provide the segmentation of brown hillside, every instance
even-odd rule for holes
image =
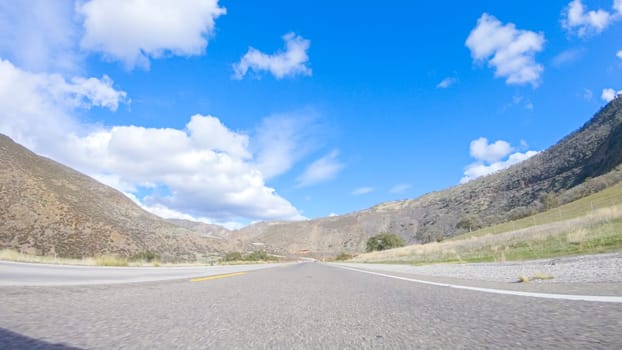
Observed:
[[[210,238],[166,221],[143,210],[121,193],[61,164],[35,154],[14,142],[4,135],[0,135],[0,221],[0,248],[9,248],[40,255],[55,255],[63,257],[83,257],[112,254],[128,257],[148,250],[157,252],[164,261],[190,260],[219,253],[227,249],[223,239]]]

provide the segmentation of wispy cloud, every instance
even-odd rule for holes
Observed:
[[[412,188],[412,185],[408,184],[397,184],[390,189],[389,192],[395,194],[406,192],[408,190]]]
[[[539,84],[541,75],[544,67],[535,61],[535,54],[543,49],[545,39],[543,34],[530,31],[517,29],[513,23],[503,24],[494,16],[484,13],[478,20],[476,27],[470,33],[466,41],[466,46],[470,49],[472,58],[477,62],[486,62],[495,69],[495,76],[505,78],[507,84],[530,84],[535,87]]]
[[[448,77],[439,82],[436,87],[441,89],[445,89],[450,87],[456,83],[458,82],[457,78],[452,77]]]
[[[278,79],[299,75],[308,76],[312,75],[312,69],[308,66],[309,60],[307,52],[310,46],[310,41],[293,33],[289,33],[283,36],[286,47],[285,51],[281,51],[274,54],[266,54],[252,47],[250,47],[247,53],[241,58],[240,62],[233,65],[234,75],[234,79],[242,79],[250,69],[256,72],[268,71]]]
[[[583,98],[587,101],[591,101],[593,97],[593,93],[592,90],[585,88],[583,92]]]
[[[370,193],[374,191],[374,188],[372,187],[361,187],[356,189],[351,192],[352,195],[362,195]]]
[[[298,178],[297,187],[306,187],[331,180],[336,177],[339,172],[344,168],[344,164],[338,159],[339,153],[337,150],[333,150],[333,151],[311,163],[306,169]]]
[[[551,62],[554,67],[559,68],[566,65],[570,64],[580,59],[583,54],[584,50],[580,48],[571,49],[565,50],[553,57],[552,62]]]
[[[251,147],[256,153],[255,161],[259,169],[266,178],[272,178],[288,171],[296,164],[322,145],[322,140],[326,133],[326,128],[318,113],[311,109],[302,110],[278,114],[264,118],[256,130],[255,136],[251,141]]]

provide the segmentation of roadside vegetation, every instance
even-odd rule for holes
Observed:
[[[622,183],[600,192],[556,208],[535,215],[489,227],[483,228],[442,241],[415,245],[383,251],[379,251],[361,255],[351,260],[359,262],[374,262],[415,264],[481,262],[498,262],[516,260],[526,260],[571,255],[602,253],[622,250]],[[472,224],[474,220],[465,220],[464,225]]]
[[[336,256],[334,260],[339,261],[346,261],[351,259],[355,257],[356,256],[345,252],[341,252]]]
[[[148,250],[134,255],[128,258],[121,257],[114,255],[104,255],[79,259],[50,256],[43,256],[35,255],[8,249],[4,249],[0,251],[0,260],[19,262],[72,265],[95,266],[138,267],[181,266],[214,265],[214,261],[200,261],[181,263],[161,263],[159,253]],[[217,263],[224,264],[243,264],[269,262],[279,261],[279,257],[271,255],[264,251],[256,251],[246,254],[235,252],[228,253]]]
[[[273,255],[268,254],[267,252],[262,250],[263,251],[255,251],[247,254],[243,254],[240,252],[232,252],[228,253],[220,260],[220,264],[224,264],[228,265],[233,264],[245,264],[252,263],[273,262],[279,260],[279,258]]]
[[[391,233],[384,232],[377,235],[371,237],[367,240],[366,247],[366,252],[380,251],[404,246],[404,242],[402,238],[396,235]]]
[[[39,263],[48,264],[78,265],[89,266],[114,266],[123,267],[128,266],[137,267],[141,266],[150,267],[157,267],[161,265],[158,255],[154,252],[148,251],[137,254],[129,258],[125,258],[113,255],[103,255],[95,257],[88,257],[80,259],[51,256],[45,256],[33,255],[26,253],[8,249],[4,249],[0,251],[0,260],[19,262]]]

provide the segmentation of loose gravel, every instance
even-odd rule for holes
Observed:
[[[376,264],[342,264],[374,270],[400,272],[426,276],[457,278],[468,280],[499,282],[516,282],[520,275],[531,279],[538,276],[551,278],[546,280],[547,283],[622,283],[622,252],[616,253],[556,258],[526,261],[489,263],[439,264],[421,266]]]

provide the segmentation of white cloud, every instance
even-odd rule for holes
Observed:
[[[114,89],[112,80],[105,75],[102,79],[77,77],[68,82],[60,74],[32,73],[21,70],[8,61],[0,59],[0,127],[0,132],[13,137],[30,148],[34,148],[49,155],[57,151],[59,146],[54,140],[67,137],[67,135],[79,129],[78,124],[71,114],[72,109],[77,108],[104,107],[115,111],[119,104],[126,101],[126,92]]]
[[[85,32],[80,45],[83,49],[103,54],[106,58],[123,62],[129,70],[137,66],[149,69],[149,58],[158,58],[168,55],[190,56],[203,54],[208,44],[208,38],[214,33],[215,19],[225,14],[226,10],[218,6],[218,0],[187,0],[179,1],[157,0],[144,1],[140,0],[92,0],[77,5],[76,11],[83,17]]]
[[[464,175],[460,182],[462,184],[482,176],[488,175],[507,168],[511,166],[519,163],[532,157],[539,153],[535,151],[528,151],[523,153],[519,152],[511,154],[507,160],[501,161],[496,162],[488,164],[477,162],[469,165],[465,170]]]
[[[126,98],[125,92],[116,90],[109,78],[75,78],[69,81],[56,74],[37,74],[23,71],[4,60],[0,61],[0,131],[37,152],[42,153],[90,175],[126,193],[138,193],[140,189],[147,190],[148,195],[140,199],[141,205],[157,213],[181,213],[197,218],[207,218],[218,223],[254,219],[266,220],[279,219],[303,219],[294,206],[266,185],[261,173],[252,162],[252,154],[248,149],[249,135],[229,130],[216,116],[193,115],[183,130],[168,128],[159,129],[136,126],[121,126],[105,127],[81,123],[74,115],[84,108],[103,107],[114,111]],[[148,190],[165,187],[165,192]]]
[[[402,193],[412,188],[412,185],[408,184],[398,184],[394,186],[389,190],[390,193],[399,194],[397,193]]]
[[[261,173],[248,161],[247,136],[227,129],[217,117],[197,115],[191,117],[185,130],[148,128],[133,126],[118,126],[92,133],[84,137],[76,137],[69,140],[69,148],[75,150],[70,161],[91,174],[106,172],[118,174],[125,183],[144,188],[163,186],[168,189],[168,193],[153,193],[143,198],[142,203],[148,208],[157,208],[162,213],[162,207],[196,217],[207,217],[218,222],[242,219],[257,219],[264,220],[279,219],[294,220],[303,218],[288,201],[278,195],[273,188],[267,187]]]
[[[602,90],[602,92],[601,97],[604,101],[609,102],[615,99],[617,96],[622,94],[622,91],[617,91],[611,88],[606,88]]]
[[[251,145],[256,155],[255,162],[265,178],[271,178],[282,174],[291,169],[292,166],[318,147],[319,134],[324,134],[324,128],[315,112],[310,110],[304,110],[295,112],[273,115],[263,119],[256,131],[254,141]]]
[[[299,75],[309,76],[313,73],[308,66],[309,58],[307,52],[310,46],[310,41],[303,38],[293,33],[289,33],[283,36],[286,46],[286,50],[278,52],[274,54],[266,54],[252,47],[250,47],[247,53],[241,58],[240,62],[233,65],[234,75],[234,79],[242,79],[250,69],[256,72],[267,71],[274,75],[278,79]]]
[[[470,142],[470,155],[479,161],[495,162],[503,158],[512,152],[513,150],[512,146],[508,142],[501,140],[499,140],[493,143],[489,143],[487,139],[483,137],[477,139]]]
[[[618,15],[622,7],[620,1],[616,0],[614,3],[614,11],[618,12],[618,14],[613,14],[601,9],[588,11],[587,12],[581,0],[574,0],[569,3],[562,13],[562,25],[568,32],[575,33],[580,37],[584,37],[589,35],[601,33],[603,31],[613,22],[618,19]]]
[[[25,69],[36,72],[71,72],[77,70],[81,59],[77,49],[76,42],[78,38],[78,25],[73,21],[74,7],[74,2],[70,0],[49,1],[45,0],[33,0],[29,1],[0,1],[0,56],[13,62]]]
[[[493,16],[484,13],[478,20],[477,25],[471,32],[466,41],[466,46],[470,49],[472,58],[477,62],[487,61],[490,66],[495,68],[495,76],[506,78],[506,84],[530,84],[537,87],[540,80],[540,76],[543,71],[543,67],[535,61],[535,54],[543,49],[545,39],[543,34],[525,30],[518,30],[513,23],[503,24]]]
[[[616,56],[617,57],[620,59],[622,59],[622,50],[618,50],[620,51],[617,51]]]
[[[191,121],[187,124],[187,128],[192,137],[192,141],[194,146],[200,149],[210,149],[219,153],[225,153],[241,159],[247,159],[252,157],[247,148],[249,141],[247,135],[236,133],[231,131],[225,126],[221,122],[218,118],[211,116],[203,116],[198,114],[191,117]]]
[[[470,155],[477,160],[466,167],[463,178],[460,181],[460,183],[465,183],[476,178],[502,170],[529,158],[539,153],[535,151],[518,152],[512,153],[515,149],[506,141],[500,140],[490,144],[486,138],[481,137],[470,142]],[[526,148],[527,146],[525,142],[521,140],[521,148]]]
[[[453,85],[457,82],[457,79],[452,77],[447,77],[437,84],[437,88],[445,89],[448,88]]]
[[[350,193],[353,195],[362,195],[370,193],[374,191],[374,188],[372,187],[361,187],[356,189],[355,189]]]
[[[297,187],[305,187],[331,180],[342,170],[344,166],[338,159],[339,152],[335,150],[310,164],[303,173],[298,178]]]

